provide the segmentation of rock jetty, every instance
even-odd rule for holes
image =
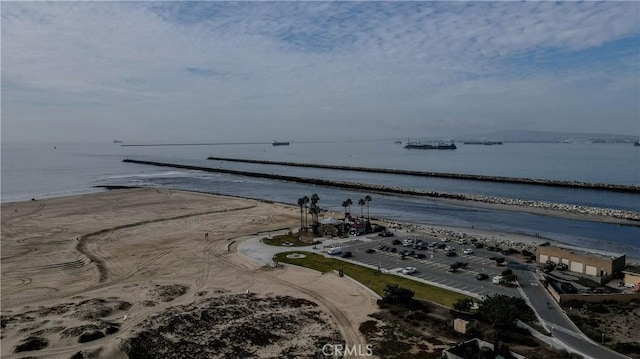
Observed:
[[[486,203],[497,204],[527,208],[532,208],[576,214],[600,216],[636,222],[640,226],[640,212],[628,211],[615,209],[536,201],[492,196],[430,191],[408,188],[404,188],[352,182],[301,177],[233,170],[157,162],[126,159],[122,162],[149,165],[221,173],[251,177],[272,179],[317,185],[338,188],[342,188],[372,192],[408,195],[437,198],[472,201]]]
[[[394,174],[427,177],[435,177],[466,180],[496,182],[546,186],[591,189],[603,190],[619,192],[640,193],[640,186],[636,185],[630,185],[599,183],[582,182],[578,181],[567,181],[544,179],[526,178],[482,175],[470,174],[446,173],[438,172],[377,168],[319,164],[258,160],[216,157],[210,156],[208,160],[261,164],[285,166],[341,170],[376,173]]]

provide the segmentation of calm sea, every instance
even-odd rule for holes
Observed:
[[[319,193],[321,207],[342,212],[341,202],[349,197],[355,202],[366,194],[349,191],[278,181],[195,171],[175,170],[123,163],[124,158],[158,161],[308,177],[335,179],[431,190],[490,195],[640,211],[640,195],[591,190],[584,190],[431,178],[236,163],[205,160],[209,156],[285,161],[444,172],[626,184],[640,184],[640,148],[627,144],[506,144],[499,146],[459,145],[456,151],[440,151],[408,150],[390,141],[340,143],[293,143],[289,146],[274,146],[270,144],[143,147],[123,147],[117,144],[47,144],[35,145],[2,143],[1,202],[70,195],[95,191],[96,185],[132,185],[194,190],[269,200],[294,204],[300,196]],[[591,222],[560,219],[528,214],[465,207],[434,200],[374,194],[370,209],[372,216],[420,223],[482,228],[537,235],[584,247],[623,253],[640,259],[640,228]],[[351,211],[360,211],[355,204]]]

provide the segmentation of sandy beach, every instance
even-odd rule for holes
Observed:
[[[333,275],[292,267],[266,268],[235,251],[237,244],[259,232],[298,227],[299,211],[296,207],[236,198],[170,190],[130,189],[71,197],[2,204],[2,357],[38,356],[67,358],[72,357],[124,358],[146,344],[162,348],[158,335],[171,326],[178,341],[180,331],[190,330],[184,315],[197,316],[201,332],[240,333],[245,342],[237,343],[234,337],[203,338],[197,343],[187,342],[198,350],[214,350],[207,355],[220,356],[239,350],[247,350],[260,357],[312,354],[323,343],[365,344],[357,328],[377,309],[374,295],[353,281]],[[174,323],[175,311],[180,312],[182,322]],[[254,337],[244,338],[247,332],[255,333]],[[274,334],[264,341],[266,332]]]
[[[367,315],[377,312],[376,295],[351,279],[291,266],[271,267],[238,251],[238,244],[255,242],[259,238],[299,227],[299,207],[254,200],[182,191],[147,189],[122,189],[86,195],[2,204],[2,239],[1,243],[2,357],[35,356],[61,358],[96,358],[155,357],[199,353],[208,358],[243,353],[265,358],[312,356],[326,343],[366,346],[366,341],[357,328],[371,318]],[[489,244],[533,251],[545,239],[522,235],[475,229],[411,224],[380,220],[381,224],[395,230],[441,238],[475,238]],[[338,218],[341,213],[324,213]]]

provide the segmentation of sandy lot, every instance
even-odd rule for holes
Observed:
[[[315,355],[324,343],[367,344],[357,328],[377,309],[373,295],[351,280],[300,268],[266,268],[237,252],[236,244],[261,232],[298,227],[298,208],[257,201],[171,190],[131,189],[71,197],[3,204],[1,238],[2,357],[35,356],[69,358],[95,357],[121,358],[148,342],[161,348],[163,343],[205,357],[243,350],[256,357]],[[197,322],[202,333],[216,331],[227,334],[218,337],[196,335],[189,323]],[[164,355],[159,351],[150,357]]]

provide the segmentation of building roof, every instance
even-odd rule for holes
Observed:
[[[569,252],[573,254],[584,255],[594,257],[598,257],[602,259],[611,260],[615,260],[625,256],[625,254],[622,254],[610,252],[595,250],[583,248],[578,248],[570,246],[562,245],[539,245],[538,248],[558,248]]]

